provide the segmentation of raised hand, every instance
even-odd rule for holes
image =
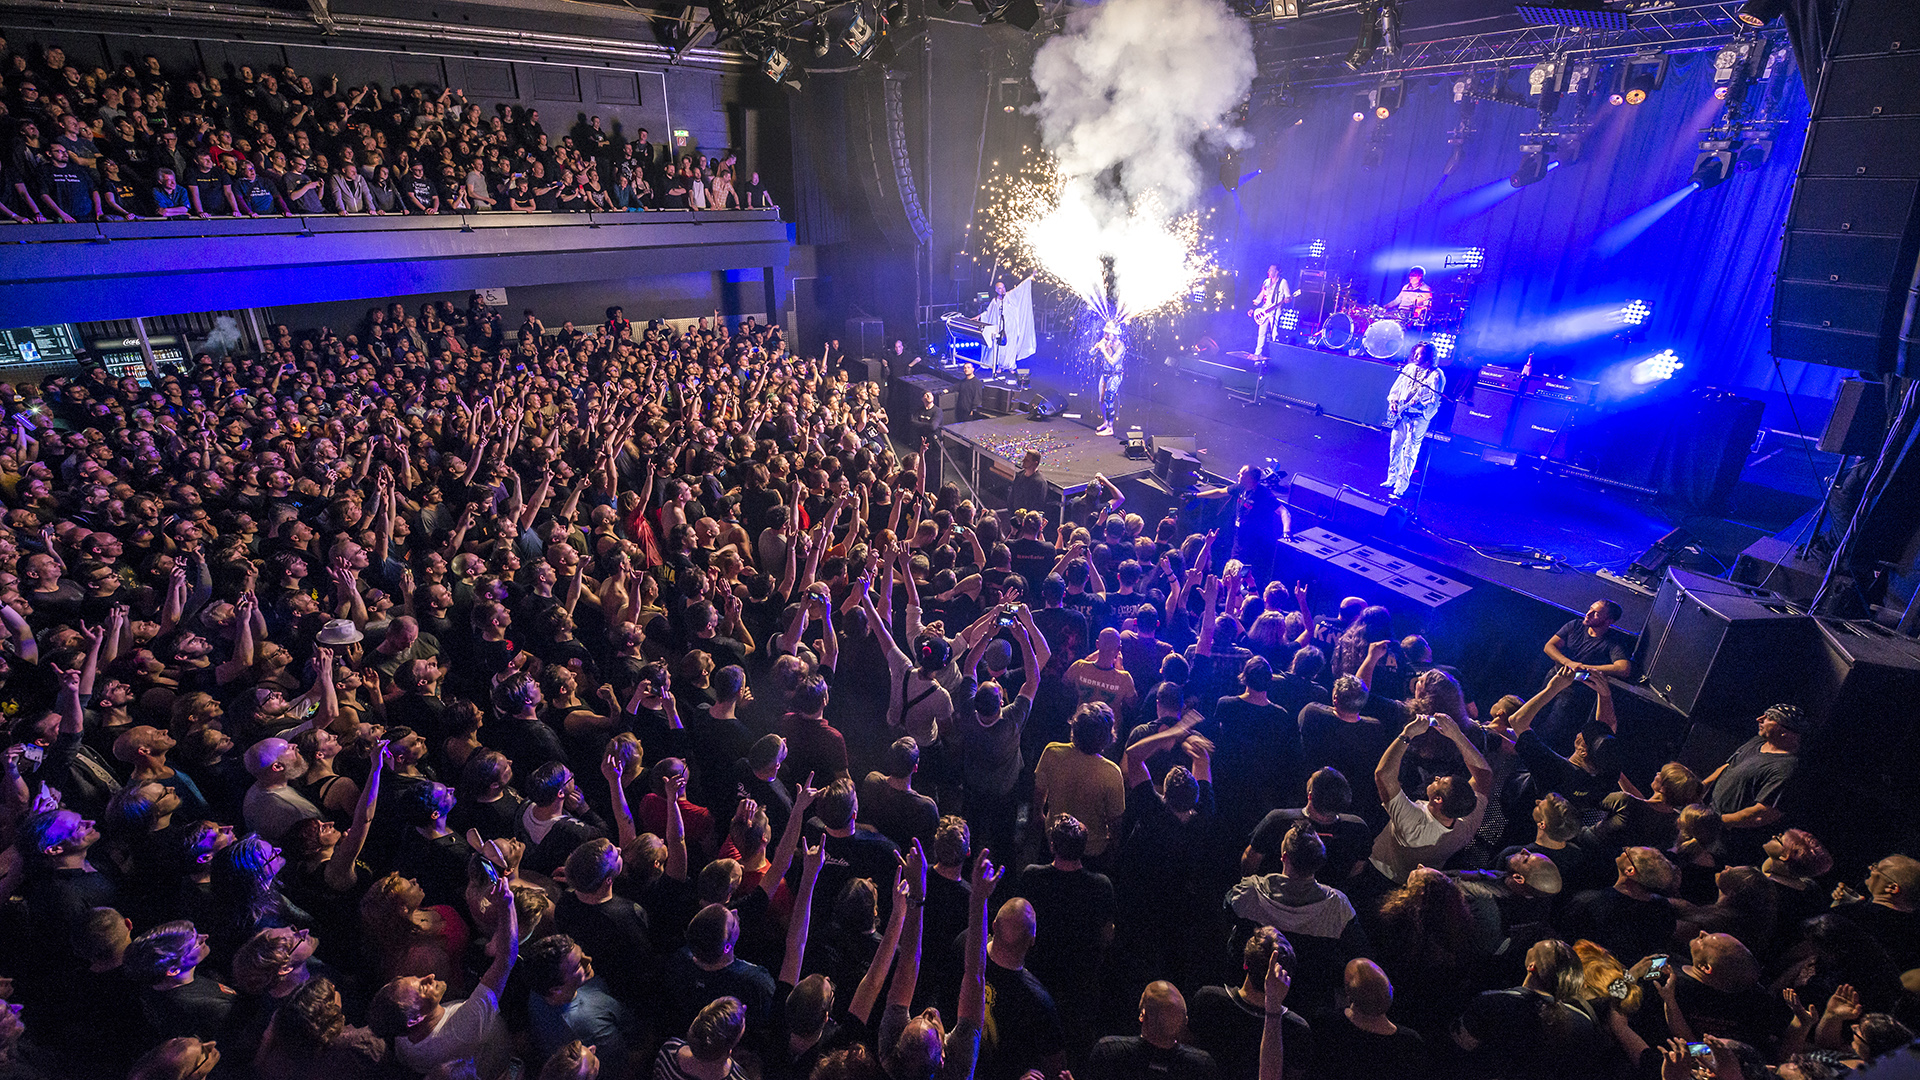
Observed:
[[[970,889],[975,900],[991,895],[994,888],[1005,872],[1005,867],[995,867],[990,861],[991,851],[983,848],[978,855],[972,875]]]
[[[1825,1007],[1825,1012],[1836,1019],[1849,1024],[1859,1020],[1865,1013],[1856,989],[1850,984],[1843,983],[1838,986],[1830,997]]]

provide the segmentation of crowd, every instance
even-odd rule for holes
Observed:
[[[10,723],[0,788],[0,1078],[648,1077],[658,1080],[1288,1080],[1422,1076],[1824,1080],[1909,1042],[1920,985],[1920,865],[1906,849],[1841,874],[1790,798],[1804,714],[1778,705],[1724,766],[1703,778],[1677,762],[1630,776],[1611,697],[1628,657],[1604,600],[1544,644],[1551,675],[1524,697],[1471,690],[1384,609],[1259,579],[1273,506],[1254,468],[1216,496],[1238,520],[1217,532],[1139,518],[1111,486],[1070,504],[1065,525],[928,488],[920,452],[893,439],[877,386],[793,353],[767,325],[634,326],[615,308],[601,327],[548,331],[531,312],[512,336],[476,301],[377,309],[349,333],[273,327],[265,354],[196,360],[147,387],[99,369],[0,391],[0,707]]]
[[[742,175],[733,155],[676,154],[641,129],[631,138],[605,128],[600,116],[584,117],[556,143],[544,129],[538,109],[498,104],[489,115],[457,89],[342,84],[338,76],[304,76],[290,66],[260,71],[242,63],[226,75],[167,71],[154,55],[127,60],[115,71],[76,67],[57,44],[42,47],[37,57],[11,50],[0,36],[0,220],[16,223],[139,219],[339,215],[430,215],[473,212],[565,212],[770,207],[773,199],[756,172]]]

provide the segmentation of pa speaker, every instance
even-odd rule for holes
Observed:
[[[849,355],[864,357],[882,357],[886,347],[884,325],[881,319],[867,317],[854,317],[846,320],[845,327],[844,348]]]
[[[1757,716],[1772,703],[1798,702],[1809,696],[1815,625],[1806,611],[1767,591],[1669,567],[1636,649],[1636,667],[1643,671],[1648,685],[1672,706],[1694,720],[1736,725]]]
[[[1885,438],[1887,426],[1885,387],[1882,383],[1849,378],[1841,383],[1832,414],[1818,444],[1819,451],[1844,455],[1877,455]]]
[[[1909,0],[1853,0],[1842,4],[1816,90],[1776,278],[1771,351],[1782,357],[1879,373],[1894,372],[1905,339],[1920,338],[1907,314],[1920,248],[1920,98],[1910,89],[1920,77],[1920,57],[1910,46],[1920,38],[1920,6]]]
[[[1406,508],[1357,489],[1303,474],[1295,474],[1285,502],[1291,507],[1301,510],[1332,526],[1376,536],[1399,532],[1406,524],[1410,515]]]

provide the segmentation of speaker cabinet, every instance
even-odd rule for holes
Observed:
[[[1507,446],[1516,397],[1513,393],[1488,387],[1484,385],[1476,388],[1470,400],[1460,400],[1455,410],[1450,430],[1451,434],[1502,448]]]
[[[1893,372],[1901,354],[1902,336],[1912,341],[1918,329],[1906,321],[1907,298],[1920,250],[1920,100],[1911,90],[1920,73],[1920,57],[1910,46],[1920,35],[1920,8],[1910,0],[1855,0],[1842,4],[1812,108],[1776,279],[1771,348],[1777,356],[1879,373]]]
[[[1846,455],[1877,455],[1885,438],[1887,426],[1885,387],[1881,383],[1857,379],[1842,380],[1832,413],[1818,444],[1822,452]]]
[[[1808,696],[1815,632],[1814,622],[1804,610],[1768,591],[1670,568],[1656,597],[1635,653],[1650,688],[1692,720],[1738,725],[1778,701],[1800,703]]]
[[[848,355],[870,358],[882,357],[886,347],[884,324],[880,319],[868,317],[854,317],[846,320],[843,348]]]
[[[1544,459],[1566,460],[1568,445],[1566,434],[1582,410],[1581,406],[1570,402],[1532,396],[1522,396],[1515,401],[1508,449]]]
[[[1408,509],[1359,490],[1296,472],[1286,498],[1288,506],[1300,509],[1333,527],[1374,535],[1396,532],[1404,527],[1409,517]]]

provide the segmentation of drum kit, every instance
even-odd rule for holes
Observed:
[[[1434,332],[1458,326],[1465,298],[1436,293],[1431,304],[1417,308],[1397,308],[1359,303],[1353,298],[1351,286],[1343,285],[1332,292],[1332,310],[1309,343],[1331,351],[1345,351],[1357,356],[1363,353],[1377,360],[1392,360],[1406,356],[1413,345],[1425,340]]]

